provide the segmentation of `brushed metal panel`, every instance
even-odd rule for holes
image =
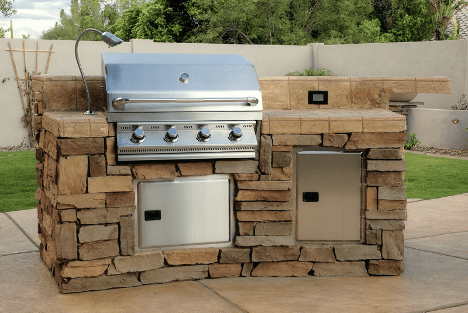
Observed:
[[[259,83],[253,64],[240,55],[208,54],[173,54],[151,53],[102,53],[102,67],[105,77],[107,96],[107,112],[203,112],[207,111],[218,112],[222,111],[229,112],[237,111],[246,112],[262,112],[262,97]],[[258,103],[254,106],[246,106],[243,102],[233,103],[222,102],[211,104],[190,103],[184,104],[164,103],[140,104],[135,106],[125,105],[125,110],[119,110],[112,105],[112,100],[116,98],[174,98],[181,99],[204,98],[247,98],[258,98]],[[187,73],[190,78],[186,83],[180,81],[179,76],[183,73]]]
[[[223,174],[223,177],[197,178],[181,178],[170,181],[151,181],[138,183],[138,236],[139,248],[165,247],[217,243],[226,243],[230,241],[230,217],[229,178]],[[161,210],[161,220],[145,221],[145,210]]]
[[[235,159],[239,158],[244,159],[251,159],[255,158],[255,152],[246,152],[226,153],[222,152],[216,153],[208,153],[198,152],[196,153],[181,153],[153,154],[145,154],[123,155],[117,155],[118,161],[126,162],[141,161],[166,160],[191,160],[214,159]]]
[[[254,112],[237,112],[233,111],[223,112],[215,111],[205,112],[207,111],[199,112],[190,111],[192,112],[151,112],[143,114],[127,113],[116,113],[108,112],[108,122],[152,122],[156,121],[161,122],[188,121],[218,121],[237,120],[241,121],[262,120],[263,115],[262,111]]]
[[[254,158],[257,145],[257,140],[255,132],[255,121],[248,122],[239,122],[199,123],[188,123],[174,122],[170,124],[152,123],[117,123],[117,153],[119,161],[134,160],[161,160],[209,158],[213,159],[218,157],[223,158]],[[177,130],[179,139],[175,142],[167,142],[165,139],[165,134],[171,127]],[[132,141],[132,134],[137,127],[144,131],[145,137],[143,142],[136,142]],[[210,129],[210,136],[209,140],[203,141],[198,140],[197,135],[203,127]],[[242,135],[240,139],[234,141],[230,139],[230,133],[235,126],[242,130]]]
[[[296,240],[301,241],[309,240],[314,241],[351,241],[360,240],[361,228],[361,219],[360,215],[361,205],[361,168],[362,164],[361,153],[346,153],[330,151],[319,152],[315,151],[298,151],[296,158],[296,201],[297,205],[296,218]],[[318,192],[318,202],[303,202],[303,192]]]

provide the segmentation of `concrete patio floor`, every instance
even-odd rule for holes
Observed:
[[[468,312],[468,193],[444,198],[429,200],[409,199],[408,204],[408,219],[405,232],[405,273],[398,277],[360,277],[250,278],[209,279],[198,281],[177,282],[158,285],[147,285],[139,287],[61,295],[48,269],[39,257],[37,232],[36,209],[0,214],[0,312],[295,312],[430,312],[453,313]]]

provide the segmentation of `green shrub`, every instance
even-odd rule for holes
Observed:
[[[405,151],[406,150],[410,150],[413,147],[418,146],[418,145],[420,142],[416,137],[415,133],[411,132],[408,135],[407,141],[406,142],[404,146]]]
[[[288,74],[288,76],[331,76],[331,71],[327,69],[321,68],[317,69],[307,68],[303,70],[305,71],[299,72],[301,71],[296,71]]]

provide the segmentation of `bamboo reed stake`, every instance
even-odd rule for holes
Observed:
[[[25,73],[27,73],[27,64],[26,51],[25,40],[23,40],[23,49],[24,59]]]
[[[8,44],[9,44],[11,56],[15,71],[16,78],[19,90],[23,108],[25,122],[26,124],[31,142],[33,141],[31,125],[28,125],[29,118],[27,109],[26,108],[23,96],[23,94],[19,77],[12,49],[11,48],[11,43],[9,40]],[[27,86],[29,84],[25,78],[25,82]],[[27,79],[27,69],[26,71],[26,77]],[[26,58],[25,57],[25,61],[26,63]],[[26,64],[25,65],[25,70],[26,68]],[[24,40],[23,43],[25,45]]]
[[[50,47],[50,48],[47,64],[45,74],[49,73],[48,72],[50,62],[52,51],[53,53],[53,42]]]
[[[39,47],[39,41],[37,41],[36,54],[36,62],[35,73],[37,76],[38,70],[38,63]]]
[[[40,50],[26,49],[26,52],[45,52],[49,53],[51,51],[49,50]],[[11,50],[15,52],[19,51],[22,52],[25,50],[23,49],[5,49],[5,51],[9,51]],[[55,53],[55,51],[52,51],[52,53]]]
[[[20,93],[24,113],[26,114],[27,112],[24,101],[21,87],[20,80],[19,78],[17,69],[14,57],[13,52],[11,49],[11,43],[10,41],[8,42],[10,49],[10,51],[14,67],[15,71],[16,78],[18,85],[18,86]]]

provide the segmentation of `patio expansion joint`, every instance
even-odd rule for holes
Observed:
[[[466,260],[468,261],[468,258],[465,258],[457,256],[447,254],[443,253],[436,252],[423,249],[416,248],[410,247],[409,247],[405,245],[405,248],[411,249],[415,250],[420,251],[431,253],[445,256],[459,259]]]
[[[37,244],[36,243],[26,231],[8,214],[10,212],[5,212],[4,214],[15,224],[28,239],[32,242],[35,247],[39,249],[39,245]]]
[[[420,199],[415,199],[409,202],[406,203],[412,203],[426,201],[428,200]]]
[[[409,313],[424,313],[433,312],[441,310],[443,310],[451,308],[459,307],[463,306],[468,305],[468,301],[464,301],[464,302],[455,303],[441,306],[436,307],[419,311],[413,311]]]
[[[212,293],[225,302],[231,306],[244,313],[249,313],[249,312],[240,307],[236,304],[233,302],[232,302],[215,291],[209,288],[205,285],[199,281],[195,281],[195,282],[208,291]]]
[[[35,253],[39,253],[39,251],[24,251],[22,252],[17,252],[2,254],[0,254],[0,257],[4,257],[14,255],[22,254]]]
[[[446,233],[431,235],[422,236],[418,237],[410,238],[405,239],[406,242],[412,240],[424,238],[435,237],[439,236],[455,234],[462,233],[467,233],[468,231],[468,230],[464,231],[458,231],[454,232]]]

